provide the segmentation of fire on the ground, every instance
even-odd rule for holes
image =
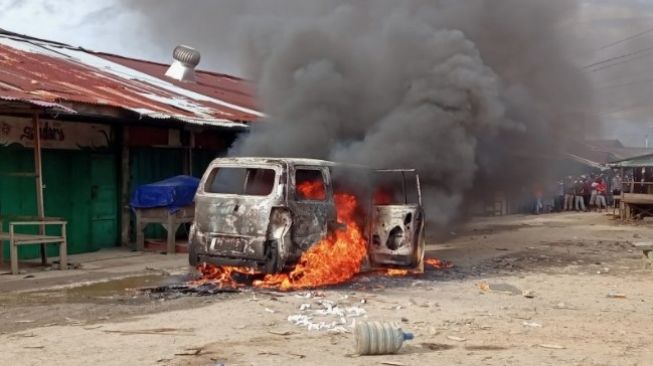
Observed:
[[[258,274],[260,279],[254,281],[255,286],[288,290],[344,283],[365,269],[382,269],[393,276],[424,272],[424,213],[422,205],[419,177],[415,170],[374,170],[362,167],[345,166],[326,161],[303,159],[259,158],[220,158],[212,162],[202,178],[196,196],[195,220],[190,233],[189,262],[200,269],[203,275],[200,281],[213,281],[225,286],[238,286],[234,274],[249,275]],[[434,266],[447,267],[446,263],[429,263]]]

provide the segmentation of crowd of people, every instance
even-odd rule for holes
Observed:
[[[595,211],[600,212],[608,210],[608,206],[612,207],[618,203],[618,199],[621,194],[622,182],[619,174],[614,174],[611,178],[606,174],[587,174],[589,175],[569,176],[557,182],[553,199],[547,202],[542,190],[535,189],[535,201],[534,214],[555,211],[555,212],[570,211],[584,212]]]

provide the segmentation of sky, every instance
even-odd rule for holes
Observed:
[[[649,68],[653,60],[653,0],[568,0],[581,2],[580,12],[560,23],[570,34],[580,40],[573,60],[589,74],[595,88],[599,108],[595,117],[602,120],[604,137],[617,137],[630,145],[642,145],[647,134],[653,136],[653,76]],[[170,62],[173,44],[164,44],[160,38],[144,29],[148,10],[137,0],[0,0],[0,28],[91,49],[162,62]],[[210,52],[210,57],[204,57],[200,67],[219,72],[242,75],[242,70],[230,44],[216,42],[215,49]],[[217,21],[228,19],[229,14],[221,14]],[[233,8],[237,8],[232,0],[215,0],[227,2]],[[214,45],[201,44],[200,50]],[[179,40],[193,45],[193,40]],[[179,4],[189,4],[193,1],[180,1]],[[642,35],[620,42],[637,34]]]

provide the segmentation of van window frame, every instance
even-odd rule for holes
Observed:
[[[329,189],[329,183],[327,174],[327,170],[323,167],[317,166],[307,166],[303,165],[301,166],[295,166],[292,179],[294,183],[293,197],[296,202],[305,203],[325,204],[331,202],[331,197]],[[297,172],[301,170],[308,171],[316,171],[320,173],[322,178],[322,182],[324,187],[324,193],[325,195],[323,200],[309,199],[303,198],[299,198],[297,187]]]
[[[265,164],[257,165],[258,164],[250,165],[228,164],[220,165],[213,165],[208,168],[210,170],[205,180],[201,185],[202,193],[209,196],[219,196],[240,197],[263,198],[268,198],[276,195],[280,182],[281,177],[283,170],[281,166],[275,165],[263,165]],[[275,172],[275,176],[272,188],[269,194],[265,195],[255,195],[243,193],[218,193],[207,191],[208,185],[212,183],[216,170],[221,168],[249,169],[259,169],[272,170]],[[242,186],[243,191],[245,191],[245,186],[249,179],[249,171]]]

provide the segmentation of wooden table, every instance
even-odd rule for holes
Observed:
[[[18,247],[21,245],[46,244],[59,244],[60,269],[64,270],[67,269],[67,241],[66,230],[67,222],[58,218],[45,218],[41,219],[30,217],[16,217],[6,218],[0,217],[0,265],[3,261],[2,254],[3,241],[8,241],[10,245],[11,272],[15,275],[19,273],[18,266]],[[16,227],[25,226],[38,226],[44,228],[46,226],[56,226],[61,227],[61,235],[32,234],[16,233]],[[9,232],[3,232],[3,220],[9,221]]]
[[[175,253],[175,248],[176,240],[175,235],[180,225],[184,223],[192,223],[194,218],[194,204],[183,207],[174,213],[171,213],[169,209],[164,207],[158,208],[135,208],[136,220],[136,234],[137,250],[141,251],[144,250],[145,237],[144,230],[150,224],[158,224],[164,227],[167,232],[166,253],[169,254]]]

